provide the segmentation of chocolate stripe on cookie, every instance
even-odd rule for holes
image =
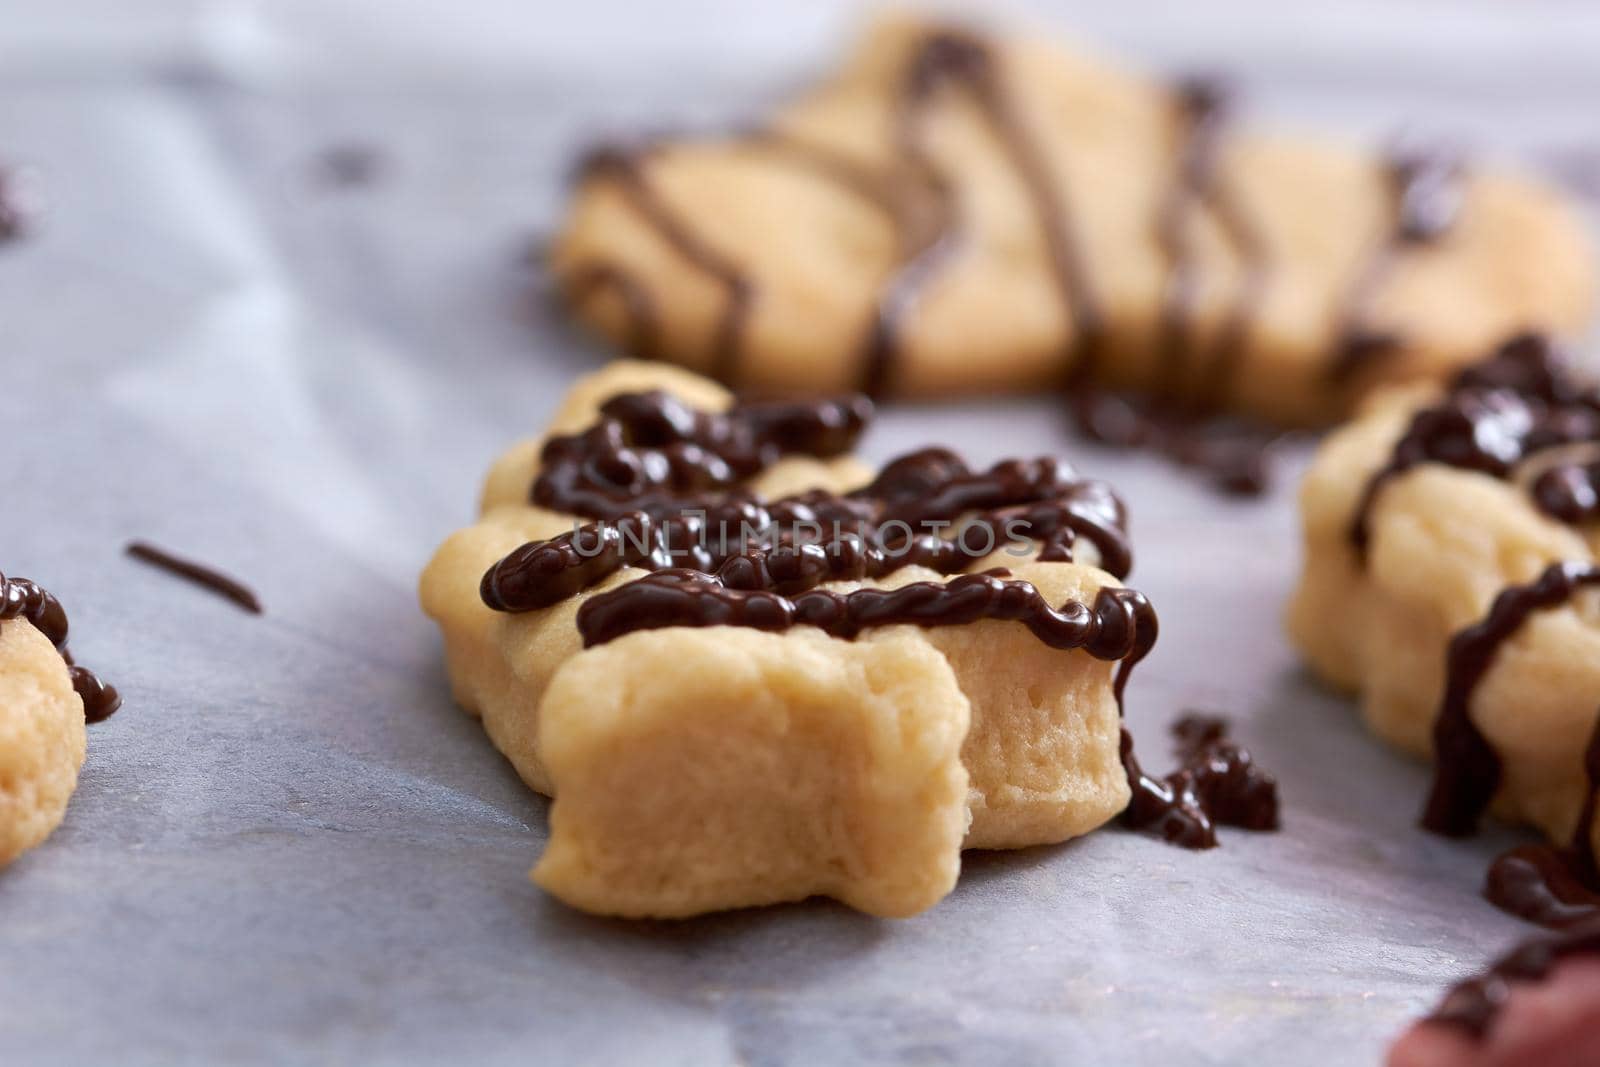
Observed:
[[[1570,374],[1568,360],[1546,337],[1527,333],[1504,344],[1489,360],[1460,372],[1442,399],[1417,411],[1387,462],[1370,477],[1351,520],[1348,540],[1363,560],[1369,548],[1371,517],[1384,488],[1397,477],[1422,464],[1436,463],[1507,479],[1537,454],[1573,445],[1600,443],[1600,393],[1581,385]],[[1579,522],[1600,511],[1600,463],[1559,461],[1533,479],[1531,499],[1543,513],[1561,522]]]
[[[864,588],[843,593],[815,588],[787,596],[767,589],[731,588],[720,576],[689,569],[676,568],[659,571],[587,599],[578,611],[578,626],[588,648],[637,631],[670,627],[737,626],[775,632],[801,625],[815,627],[831,636],[852,641],[868,628],[907,624],[925,627],[962,626],[988,619],[1022,622],[1043,644],[1056,649],[1081,649],[1097,659],[1138,662],[1155,640],[1155,616],[1143,594],[1124,588],[1102,588],[1092,608],[1072,600],[1055,610],[1027,581],[1006,580],[1007,571],[960,575],[947,582],[915,582],[893,589]]]
[[[1501,757],[1471,718],[1471,699],[1501,648],[1535,612],[1555,608],[1571,600],[1581,589],[1600,586],[1600,565],[1580,562],[1551,564],[1533,583],[1508,587],[1498,595],[1483,620],[1458,632],[1448,650],[1446,686],[1434,727],[1435,773],[1422,824],[1436,833],[1459,837],[1473,832],[1499,787],[1502,773]],[[1569,845],[1559,849],[1546,845],[1524,846],[1497,857],[1490,869],[1485,891],[1489,900],[1506,911],[1548,925],[1568,925],[1600,913],[1600,885],[1590,838],[1600,780],[1600,729],[1598,725],[1584,754],[1588,791]]]
[[[1554,608],[1569,601],[1580,589],[1600,585],[1600,565],[1578,562],[1553,563],[1534,582],[1509,587],[1498,594],[1484,619],[1456,634],[1449,647],[1445,690],[1434,728],[1435,776],[1422,823],[1430,830],[1455,837],[1472,833],[1498,787],[1501,773],[1500,758],[1470,717],[1471,698],[1502,645],[1514,635],[1534,612]]]
[[[1160,343],[1169,401],[1182,402],[1182,380],[1187,372],[1200,374],[1190,405],[1202,414],[1216,412],[1242,360],[1268,277],[1269,261],[1266,245],[1225,182],[1218,182],[1217,168],[1228,125],[1228,94],[1218,81],[1194,78],[1178,85],[1177,94],[1183,127],[1183,147],[1178,157],[1177,173],[1160,211],[1157,233],[1170,267],[1162,299]],[[1242,262],[1242,276],[1235,299],[1204,360],[1196,360],[1193,329],[1198,293],[1199,268],[1191,235],[1193,217],[1209,209],[1221,226],[1222,232]]]
[[[1564,848],[1545,842],[1514,847],[1496,858],[1489,868],[1484,891],[1486,898],[1504,911],[1547,927],[1566,928],[1600,917],[1600,871],[1597,867],[1592,838],[1597,799],[1600,795],[1600,720],[1585,749],[1586,793],[1572,834]]]
[[[530,500],[552,510],[621,524],[609,533],[590,527],[514,553],[485,575],[485,600],[500,610],[531,610],[564,598],[627,565],[692,566],[711,573],[762,533],[770,546],[801,531],[872,542],[884,559],[863,555],[874,577],[913,563],[953,571],[999,548],[1003,539],[1027,538],[1040,543],[1040,560],[1069,561],[1079,535],[1095,544],[1103,568],[1120,578],[1132,569],[1125,507],[1107,483],[1079,477],[1071,467],[1049,458],[1000,461],[985,471],[975,471],[946,449],[926,448],[893,460],[866,486],[843,495],[814,491],[768,502],[739,486],[786,455],[838,456],[853,446],[871,415],[871,403],[861,397],[793,404],[739,403],[723,414],[697,411],[661,392],[615,396],[602,405],[597,423],[580,433],[555,437],[545,444]],[[928,531],[975,515],[948,543]],[[637,546],[628,556],[619,540]],[[982,542],[967,531],[988,531]],[[509,597],[501,589],[522,589]]]
[[[1339,339],[1328,367],[1330,382],[1344,383],[1374,360],[1397,350],[1403,340],[1394,332],[1376,328],[1371,320],[1376,301],[1401,258],[1413,249],[1438,242],[1456,223],[1462,207],[1464,167],[1459,156],[1443,147],[1399,146],[1392,149],[1384,163],[1391,192],[1393,221],[1388,234],[1371,255],[1348,294],[1340,320]]]
[[[708,492],[728,490],[792,453],[831,459],[850,451],[872,414],[871,402],[862,397],[799,403],[740,402],[724,413],[697,411],[665,393],[654,391],[613,397],[606,401],[595,424],[581,433],[550,438],[541,452],[541,471],[531,490],[531,502],[562,512],[607,520],[639,510],[660,517],[706,505]]]
[[[56,598],[33,581],[21,578],[8,578],[0,573],[0,624],[9,619],[24,618],[41,632],[59,652],[68,667],[73,687],[82,700],[87,723],[97,723],[111,716],[122,704],[117,689],[99,679],[91,670],[75,664],[67,646],[69,623],[65,610]]]

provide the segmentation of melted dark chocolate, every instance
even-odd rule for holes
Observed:
[[[1376,359],[1397,351],[1402,340],[1396,333],[1373,326],[1372,313],[1377,298],[1403,256],[1414,249],[1435,243],[1444,237],[1455,224],[1462,206],[1464,168],[1458,154],[1441,146],[1395,145],[1386,159],[1386,171],[1393,204],[1391,228],[1357,276],[1342,313],[1338,344],[1328,370],[1331,382],[1346,382]]]
[[[1561,960],[1600,954],[1600,923],[1585,923],[1557,936],[1529,940],[1498,960],[1482,974],[1457,984],[1428,1018],[1428,1022],[1457,1028],[1480,1040],[1488,1034],[1518,983],[1534,983],[1546,980]]]
[[[221,572],[205,565],[179,557],[146,542],[132,542],[124,549],[128,555],[196,584],[234,603],[249,613],[261,614],[263,609],[257,596],[249,587]]]
[[[1600,794],[1600,720],[1585,749],[1586,792],[1571,838],[1563,848],[1549,843],[1519,846],[1495,858],[1489,870],[1484,891],[1488,900],[1503,910],[1546,927],[1565,928],[1600,916],[1600,873],[1597,869],[1592,837],[1597,798]]]
[[[1470,703],[1477,686],[1489,669],[1499,649],[1535,611],[1551,609],[1568,601],[1579,589],[1600,584],[1600,567],[1582,562],[1563,562],[1550,565],[1534,582],[1505,589],[1495,599],[1485,619],[1456,633],[1448,649],[1446,686],[1434,727],[1435,776],[1423,817],[1424,827],[1447,836],[1471,834],[1499,787],[1502,766],[1498,754],[1470,717]]]
[[[24,618],[43,634],[59,652],[68,667],[73,687],[82,700],[86,722],[96,723],[108,718],[120,707],[121,699],[116,689],[100,680],[91,670],[75,664],[67,646],[69,624],[65,610],[55,597],[31,580],[0,575],[0,624],[9,619]]]
[[[1555,520],[1575,524],[1599,514],[1600,464],[1592,450],[1600,440],[1600,394],[1575,380],[1564,355],[1542,336],[1527,334],[1508,341],[1491,358],[1460,373],[1437,402],[1416,412],[1385,464],[1368,480],[1351,522],[1348,538],[1362,559],[1369,548],[1371,516],[1382,491],[1392,480],[1420,465],[1433,462],[1509,480],[1545,452],[1552,460],[1526,482],[1532,505]],[[1483,619],[1455,634],[1448,649],[1445,689],[1434,725],[1434,779],[1421,822],[1432,831],[1456,837],[1472,833],[1498,790],[1502,775],[1501,757],[1471,718],[1471,699],[1500,649],[1535,612],[1565,604],[1582,588],[1600,585],[1600,566],[1571,560],[1550,565],[1535,581],[1502,590]],[[1574,838],[1566,845],[1520,845],[1493,860],[1483,889],[1489,901],[1512,914],[1549,926],[1567,926],[1600,913],[1600,881],[1588,839],[1600,777],[1600,734],[1587,749],[1588,792]]]
[[[1275,830],[1279,825],[1279,804],[1276,779],[1257,765],[1249,751],[1226,737],[1227,723],[1218,717],[1187,714],[1171,728],[1178,743],[1179,768],[1159,779],[1144,772],[1133,754],[1131,738],[1124,729],[1122,758],[1134,794],[1122,818],[1129,827],[1151,830],[1168,841],[1192,849],[1207,849],[1217,846],[1216,826],[1225,825],[1260,831]]]
[[[661,392],[622,395],[606,401],[595,425],[580,433],[550,439],[531,496],[539,506],[603,521],[546,541],[523,545],[484,574],[483,600],[499,611],[527,611],[551,605],[629,566],[655,570],[684,566],[729,579],[733,570],[791,567],[806,569],[811,585],[828,580],[877,578],[910,564],[954,574],[1004,545],[1025,538],[1040,542],[1039,559],[1069,561],[1079,535],[1096,545],[1102,568],[1124,578],[1132,564],[1124,506],[1105,482],[1078,478],[1071,468],[1050,459],[1000,461],[986,471],[973,471],[949,450],[929,448],[892,460],[869,485],[843,495],[813,491],[774,501],[764,501],[739,485],[787,454],[835,456],[851,448],[872,410],[864,398],[784,404],[740,403],[726,413],[698,412]],[[936,531],[965,516],[971,518],[947,540]]]
[[[1358,504],[1348,533],[1353,548],[1364,557],[1368,546],[1371,514],[1382,491],[1397,476],[1425,463],[1438,463],[1506,479],[1535,454],[1564,446],[1600,443],[1600,393],[1577,382],[1571,375],[1567,358],[1546,337],[1527,333],[1505,343],[1489,360],[1460,372],[1440,400],[1416,412],[1387,463],[1372,475]],[[1535,506],[1559,521],[1578,521],[1591,515],[1600,491],[1600,466],[1592,462],[1560,462],[1540,474],[1529,488]]]
[[[614,396],[605,402],[596,423],[584,432],[550,438],[541,452],[541,471],[531,490],[531,502],[553,510],[600,519],[614,519],[636,511],[664,517],[740,496],[733,488],[791,453],[830,458],[849,453],[871,416],[872,404],[862,397],[789,403],[740,402],[723,414],[696,410],[662,391]]]
[[[1087,382],[1074,386],[1066,401],[1078,433],[1089,440],[1115,447],[1153,451],[1184,468],[1201,472],[1211,487],[1233,496],[1259,496],[1271,486],[1274,454],[1289,435],[1245,420],[1186,410],[1158,397],[1137,397],[1103,391]]]
[[[1005,579],[994,573],[959,575],[948,582],[916,582],[893,589],[864,588],[845,593],[816,589],[785,595],[764,589],[732,588],[719,577],[691,569],[673,568],[656,572],[587,599],[578,611],[577,622],[586,647],[602,644],[634,631],[671,627],[737,626],[777,632],[799,625],[815,627],[832,636],[852,641],[866,628],[905,624],[927,627],[960,626],[988,619],[1020,621],[1043,643],[1056,649],[1082,649],[1098,659],[1126,661],[1147,652],[1154,639],[1155,614],[1142,594],[1125,588],[1102,588],[1092,608],[1071,600],[1059,609],[1052,608],[1029,582]]]

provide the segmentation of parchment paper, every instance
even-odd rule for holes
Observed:
[[[876,459],[935,438],[982,459],[1058,451],[1120,484],[1134,511],[1138,583],[1162,611],[1162,643],[1130,692],[1130,719],[1149,764],[1166,763],[1165,725],[1184,707],[1220,710],[1284,785],[1286,830],[1277,836],[1228,832],[1219,851],[1193,855],[1114,828],[1061,848],[968,856],[958,891],[914,921],[877,921],[822,902],[661,925],[599,921],[560,907],[524,879],[545,838],[545,809],[448,698],[435,631],[415,607],[414,579],[438,540],[469,519],[481,474],[503,446],[537,429],[568,381],[603,357],[540,302],[522,253],[556,219],[567,162],[595,130],[742,118],[819,66],[856,17],[848,5],[646,4],[383,3],[11,2],[0,22],[0,159],[32,166],[50,206],[31,240],[0,250],[0,377],[5,389],[0,568],[40,579],[67,602],[79,655],[123,689],[125,710],[92,733],[89,761],[65,823],[48,844],[0,875],[0,1063],[1236,1063],[1373,1064],[1389,1035],[1521,929],[1476,897],[1485,859],[1512,834],[1448,843],[1413,828],[1427,772],[1370,741],[1345,703],[1310,684],[1282,639],[1278,618],[1298,563],[1291,479],[1261,503],[1221,502],[1156,463],[1074,444],[1048,401],[890,410],[867,442]],[[1382,2],[1313,6],[1237,1],[1217,5],[1075,4],[1039,20],[1101,39],[1156,67],[1234,70],[1260,110],[1373,135],[1409,122],[1529,159],[1581,185],[1593,176],[1600,20],[1586,5]],[[120,556],[135,536],[199,556],[252,582],[268,607],[260,619]],[[330,145],[376,150],[371,182],[339,186],[318,161]]]

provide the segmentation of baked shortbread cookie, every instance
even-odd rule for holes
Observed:
[[[1573,333],[1588,323],[1596,275],[1591,244],[1571,205],[1540,183],[1501,170],[1466,166],[1449,151],[1404,145],[1379,154],[1304,137],[1229,130],[1225,96],[1214,85],[1169,86],[1035,39],[996,40],[907,17],[880,21],[838,73],[751,133],[600,150],[587,162],[548,263],[578,316],[618,344],[749,387],[804,393],[846,388],[914,397],[1097,383],[1151,393],[1180,405],[1248,413],[1281,424],[1324,424],[1377,383],[1441,379],[1517,328]]]
[[[1600,393],[1577,381],[1558,351],[1531,334],[1509,342],[1488,361],[1464,371],[1445,390],[1402,390],[1376,396],[1359,418],[1327,438],[1302,488],[1306,569],[1288,615],[1290,633],[1316,672],[1332,684],[1360,694],[1367,723],[1380,737],[1407,751],[1435,759],[1436,773],[1424,824],[1444,833],[1469,833],[1484,810],[1542,829],[1561,849],[1524,849],[1502,858],[1491,872],[1489,893],[1499,904],[1540,921],[1564,924],[1583,901],[1554,899],[1550,883],[1563,869],[1580,881],[1593,881],[1594,807],[1600,774],[1600,605],[1589,590],[1600,585],[1596,551],[1600,496]]]
[[[1122,761],[1119,695],[1126,671],[1154,643],[1155,618],[1144,598],[1116,581],[1130,564],[1121,504],[1107,488],[1049,460],[1010,461],[976,472],[940,448],[909,454],[875,474],[847,455],[869,412],[863,399],[785,405],[741,402],[710,382],[659,364],[617,363],[579,382],[555,417],[550,436],[515,447],[490,471],[479,521],[447,539],[421,577],[422,606],[442,627],[454,693],[532,788],[553,796],[550,842],[533,878],[567,902],[598,913],[669,917],[825,894],[877,915],[908,915],[930,906],[953,887],[965,847],[1014,847],[1066,840],[1102,825],[1129,805],[1129,774]],[[1149,823],[1204,817],[1171,796]],[[732,543],[711,530],[761,529]],[[974,536],[1001,528],[1016,544]],[[809,522],[822,539],[804,544],[799,531]]]
[[[83,668],[74,665],[64,651],[68,620],[55,598],[28,580],[0,578],[0,868],[48,837],[61,822],[86,754],[86,720],[99,721],[114,712],[119,702],[116,692]]]

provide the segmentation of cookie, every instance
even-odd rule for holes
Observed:
[[[1572,205],[1542,184],[1500,169],[1467,164],[1445,148],[1401,144],[1379,154],[1308,137],[1234,130],[1225,93],[1212,83],[1170,86],[1035,39],[1002,40],[905,17],[881,21],[836,75],[777,113],[757,132],[602,149],[586,161],[548,265],[575,314],[619,345],[748,387],[799,394],[843,389],[915,397],[1067,387],[1081,399],[1097,384],[1147,394],[1166,408],[1240,412],[1289,426],[1328,423],[1378,383],[1442,379],[1518,328],[1575,333],[1588,323],[1596,275],[1591,244]],[[1101,436],[1129,436],[1126,412],[1085,418]],[[1188,439],[1162,442],[1170,451],[1197,452]],[[1131,436],[1170,436],[1147,427]]]
[[[1287,619],[1292,637],[1320,677],[1360,696],[1367,723],[1380,738],[1435,763],[1434,783],[1424,812],[1424,825],[1445,834],[1469,834],[1485,811],[1539,828],[1554,844],[1515,850],[1495,862],[1487,889],[1496,904],[1538,921],[1565,925],[1600,905],[1578,897],[1600,888],[1594,877],[1595,797],[1600,785],[1600,604],[1591,590],[1600,586],[1595,519],[1600,508],[1600,394],[1575,378],[1561,352],[1540,336],[1526,335],[1506,344],[1485,362],[1460,373],[1445,389],[1395,391],[1376,396],[1362,416],[1327,438],[1302,488],[1305,567]]]
[[[0,868],[46,839],[61,822],[87,752],[85,721],[100,721],[114,712],[121,701],[115,690],[78,665],[65,652],[67,618],[58,601],[31,581],[0,576]]]
[[[663,918],[826,894],[875,915],[908,915],[930,906],[953,887],[962,847],[1015,847],[1067,840],[1101,826],[1129,806],[1130,777],[1146,796],[1145,817],[1175,838],[1206,817],[1197,799],[1137,774],[1119,720],[1126,670],[1154,644],[1156,618],[1145,599],[1116,580],[1131,564],[1122,506],[1109,489],[1051,460],[1009,461],[975,472],[942,448],[913,452],[875,473],[848,455],[871,409],[862,397],[797,404],[740,402],[715,384],[660,364],[616,363],[575,385],[544,438],[513,447],[489,473],[479,521],[448,539],[422,574],[421,604],[442,628],[453,692],[532,788],[552,796],[549,844],[532,877],[566,902],[593,912]]]

